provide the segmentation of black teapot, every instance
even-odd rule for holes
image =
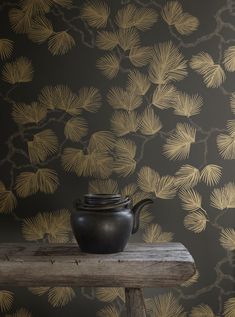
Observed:
[[[91,253],[114,253],[123,251],[131,234],[137,232],[139,225],[139,215],[142,208],[143,207],[148,204],[153,203],[152,199],[145,199],[139,202],[133,207],[131,198],[129,197],[122,198],[120,194],[85,194],[82,202],[79,198],[75,201],[74,206],[77,211],[71,212],[71,223],[73,232],[81,250],[81,251]]]

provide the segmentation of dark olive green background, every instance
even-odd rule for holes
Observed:
[[[9,150],[7,144],[10,138],[19,128],[12,118],[11,114],[14,103],[30,103],[35,100],[44,86],[65,84],[76,94],[81,87],[96,87],[103,98],[98,112],[94,113],[84,111],[81,116],[88,121],[88,139],[96,131],[111,131],[110,120],[114,110],[107,101],[106,95],[111,87],[119,86],[125,87],[127,76],[124,66],[114,79],[107,79],[96,66],[97,60],[106,53],[96,47],[95,42],[98,31],[78,16],[85,2],[74,0],[70,9],[54,4],[46,15],[56,30],[67,30],[77,44],[64,55],[52,55],[48,50],[47,43],[38,44],[31,41],[26,34],[16,34],[10,26],[8,12],[13,8],[17,8],[19,1],[0,0],[0,38],[6,38],[14,42],[13,52],[8,59],[0,62],[0,72],[6,62],[10,62],[21,56],[29,58],[34,68],[33,81],[26,83],[19,83],[12,85],[0,80],[0,118],[1,122],[0,145],[0,161],[6,157]],[[215,164],[222,167],[222,176],[219,184],[212,187],[221,187],[235,178],[234,160],[225,160],[219,155],[216,140],[217,135],[226,128],[227,120],[235,119],[230,107],[230,98],[234,88],[235,76],[234,72],[226,72],[226,79],[223,84],[216,88],[207,88],[202,77],[187,65],[188,75],[181,81],[174,83],[177,88],[189,94],[199,94],[203,99],[203,105],[200,113],[192,118],[197,127],[196,143],[192,145],[188,159],[173,161],[166,158],[163,154],[162,147],[167,141],[157,134],[144,145],[142,139],[135,135],[126,136],[137,144],[137,157],[143,152],[143,156],[137,165],[134,173],[126,177],[113,173],[110,178],[117,180],[120,188],[137,180],[137,175],[142,166],[148,166],[157,171],[162,175],[174,175],[183,164],[189,164],[198,168],[207,164]],[[150,212],[154,217],[152,222],[160,225],[163,231],[174,233],[173,241],[180,241],[189,249],[194,258],[200,275],[198,281],[190,286],[171,290],[188,315],[196,305],[207,304],[213,311],[215,316],[223,316],[225,302],[235,296],[234,279],[234,266],[231,262],[231,252],[224,249],[219,242],[220,230],[209,223],[204,231],[197,233],[187,230],[183,222],[187,211],[182,211],[180,200],[177,195],[174,199],[167,200],[156,198]],[[180,35],[173,27],[169,27],[161,17],[159,7],[167,2],[162,0],[107,1],[107,5],[111,8],[109,20],[113,21],[117,10],[129,3],[133,3],[136,7],[153,8],[159,13],[158,20],[148,31],[139,32],[142,46],[149,46],[170,40],[179,48],[185,59],[190,60],[192,56],[204,51],[211,55],[214,61],[223,67],[222,62],[224,51],[235,43],[235,3],[231,0],[180,0],[184,11],[198,18],[200,24],[197,30],[188,35]],[[65,208],[72,210],[72,201],[88,191],[88,184],[93,177],[79,177],[72,173],[66,173],[61,166],[61,159],[57,158],[44,167],[55,169],[58,174],[60,185],[54,194],[38,193],[25,198],[17,198],[18,203],[14,213],[0,214],[0,242],[25,241],[22,235],[21,227],[23,219],[34,216],[40,212],[50,212]],[[100,309],[109,304],[96,299],[93,291],[86,289],[77,289],[75,298],[64,307],[54,307],[48,303],[47,295],[39,296],[34,295],[27,289],[13,288],[14,300],[10,310],[6,312],[0,312],[0,316],[11,315],[22,307],[30,311],[33,317],[45,316],[73,316],[86,317],[95,316]],[[229,209],[225,212],[217,210],[210,205],[210,196],[212,189],[201,182],[196,188],[203,198],[203,204],[212,223],[218,214],[222,213],[219,222],[220,228],[235,228],[234,209]],[[187,122],[187,118],[174,115],[171,109],[161,110],[155,107],[156,112],[162,123],[162,131],[167,132],[173,129],[180,122]],[[10,189],[10,174],[12,167],[8,161],[1,165],[0,180]],[[48,123],[47,127],[55,131],[60,143],[64,140],[62,125]],[[146,299],[170,290],[145,290]],[[27,146],[19,138],[14,141],[14,148],[27,150]],[[142,228],[135,236],[131,237],[131,241],[143,241],[144,230]],[[25,164],[25,158],[16,154],[12,159],[19,164]],[[208,153],[204,162],[205,143],[197,142],[208,136],[207,144]],[[64,147],[80,147],[77,143],[67,140]],[[183,316],[176,313],[173,308],[173,314],[167,313],[161,317]],[[12,170],[15,177],[26,170]],[[122,307],[123,302],[114,300],[114,305]],[[148,74],[148,67],[138,68],[142,72]],[[147,105],[145,99],[140,109],[140,113]],[[209,317],[209,315],[198,315],[192,317]],[[25,315],[12,315],[16,317],[28,317]],[[7,102],[6,95],[14,102]],[[235,304],[233,314],[225,317],[235,316]],[[106,317],[116,317],[116,315],[106,315]],[[215,132],[209,132],[213,127]],[[206,133],[201,133],[200,129]]]

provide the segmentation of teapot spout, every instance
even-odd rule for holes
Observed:
[[[142,208],[146,205],[154,203],[153,202],[153,200],[148,198],[140,201],[134,206],[132,210],[134,217],[133,227],[132,230],[132,234],[136,233],[138,231],[140,222],[140,212]]]

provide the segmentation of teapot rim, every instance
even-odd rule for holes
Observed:
[[[106,199],[111,198],[121,198],[121,194],[117,194],[101,193],[87,193],[89,194],[85,194],[84,197],[91,198],[108,198]]]

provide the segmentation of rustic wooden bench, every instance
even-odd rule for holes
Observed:
[[[125,287],[127,315],[129,317],[146,317],[146,311],[141,288],[147,287],[174,287],[189,279],[195,272],[195,267],[193,258],[187,250],[182,244],[178,243],[139,244],[131,243],[126,247],[125,251],[120,253],[103,255],[82,253],[77,244],[53,244],[49,245],[30,243],[1,243],[0,248],[0,286],[25,286],[29,287],[38,286],[65,286],[88,287]]]

